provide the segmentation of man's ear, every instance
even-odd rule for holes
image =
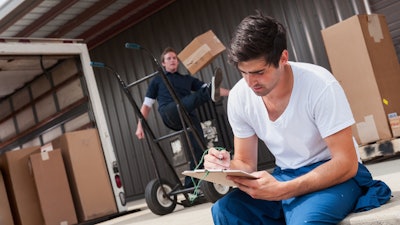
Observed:
[[[286,64],[288,62],[289,58],[289,54],[287,50],[285,49],[284,51],[283,49],[280,60],[282,64]]]

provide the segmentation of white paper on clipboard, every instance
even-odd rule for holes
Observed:
[[[234,176],[238,176],[245,177],[251,179],[255,179],[257,178],[252,175],[244,171],[240,170],[211,170],[200,169],[196,170],[187,170],[182,172],[183,175],[194,177],[199,179],[208,181],[213,183],[220,184],[226,186],[232,186],[232,187],[236,186],[234,182],[226,178],[227,175]]]

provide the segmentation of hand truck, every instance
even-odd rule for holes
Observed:
[[[146,48],[134,43],[126,43],[125,47],[130,49],[143,50],[150,56],[156,69],[156,71],[136,81],[129,84],[123,81],[119,73],[111,67],[101,62],[91,62],[91,67],[97,67],[109,69],[118,81],[121,89],[122,89],[137,115],[145,133],[145,139],[150,151],[151,157],[156,173],[156,179],[151,180],[146,186],[145,191],[145,199],[148,207],[154,214],[161,215],[172,213],[178,203],[186,207],[198,204],[190,200],[189,194],[195,192],[195,187],[185,188],[181,181],[172,164],[163,150],[159,142],[175,135],[179,135],[183,132],[189,147],[191,154],[197,166],[198,163],[194,154],[194,150],[189,138],[189,132],[192,132],[196,140],[204,150],[206,147],[199,134],[195,128],[187,112],[182,105],[166,75],[164,70],[155,57]],[[183,129],[164,136],[157,138],[142,114],[129,89],[155,76],[161,76],[168,90],[176,103]],[[206,200],[214,202],[229,192],[232,188],[212,183],[202,180],[200,189]],[[168,167],[172,172],[175,183],[174,185],[161,177],[154,154],[156,149],[160,152]],[[184,194],[184,200],[178,201],[177,195]]]

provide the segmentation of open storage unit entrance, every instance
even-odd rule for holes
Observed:
[[[124,191],[119,179],[119,171],[115,153],[113,148],[93,72],[90,62],[89,54],[86,45],[77,40],[51,39],[17,39],[7,38],[0,41],[0,77],[1,81],[0,88],[0,146],[0,167],[3,171],[8,169],[9,165],[5,163],[8,158],[4,156],[14,152],[21,152],[25,149],[39,147],[44,148],[51,142],[76,131],[82,130],[93,131],[93,136],[87,136],[92,142],[98,135],[99,143],[98,148],[100,157],[93,158],[86,162],[79,162],[88,168],[93,164],[93,160],[100,160],[104,165],[102,180],[106,179],[109,184],[108,188],[111,199],[106,206],[111,208],[108,213],[96,215],[84,215],[77,219],[79,223],[109,214],[116,215],[126,211]],[[17,203],[10,198],[10,207],[15,210]],[[86,142],[77,150],[84,151]],[[95,173],[91,179],[97,180],[98,173]],[[97,189],[92,192],[102,192]],[[84,208],[78,210],[85,212]],[[4,178],[6,184],[8,178]]]

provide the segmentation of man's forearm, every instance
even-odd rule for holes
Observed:
[[[318,191],[339,184],[348,180],[355,176],[358,166],[358,162],[350,162],[347,160],[332,159],[321,165],[317,167],[313,170],[306,174],[297,178],[286,183],[284,190],[283,190],[285,198],[289,198],[306,194],[312,192]]]

